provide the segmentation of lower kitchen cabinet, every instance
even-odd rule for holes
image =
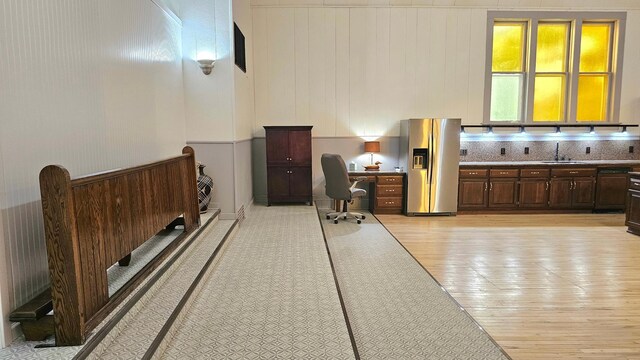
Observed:
[[[495,179],[491,178],[489,185],[489,197],[488,206],[492,208],[513,208],[517,207],[518,200],[518,179]]]
[[[561,208],[565,209],[570,208],[572,203],[572,199],[573,179],[571,178],[555,178],[550,180],[549,193],[549,208]]]
[[[632,175],[630,179],[629,184],[627,196],[626,218],[625,225],[628,226],[628,232],[638,235],[640,235],[640,172],[636,175]]]
[[[595,210],[624,210],[627,197],[627,187],[629,180],[629,175],[622,173],[617,174],[598,174],[596,185],[596,189]]]
[[[584,178],[574,178],[573,182],[572,197],[572,208],[576,209],[581,208],[590,209],[594,207],[595,201],[595,178],[591,177]]]
[[[521,179],[520,183],[519,206],[522,208],[545,208],[548,206],[549,198],[549,181],[546,179]]]
[[[537,168],[529,167],[520,169],[504,167],[492,168],[464,168],[460,170],[458,207],[460,211],[525,210],[549,211],[570,210],[619,209],[624,207],[622,197],[627,202],[626,185],[626,174],[609,174],[605,177],[600,176],[596,167],[569,167],[556,166],[549,168]]]
[[[486,208],[488,204],[488,183],[486,179],[461,179],[459,183],[458,207],[462,209],[477,209]]]

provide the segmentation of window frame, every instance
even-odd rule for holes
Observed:
[[[531,124],[542,125],[575,124],[586,125],[619,123],[620,103],[620,96],[622,80],[622,66],[624,55],[624,44],[627,12],[582,12],[560,11],[487,11],[487,31],[483,120],[483,124]],[[524,22],[528,23],[527,36],[525,40],[525,65],[523,111],[522,121],[490,121],[491,109],[493,35],[494,22]],[[533,121],[533,99],[535,85],[538,23],[565,22],[570,23],[569,32],[568,55],[565,103],[565,112],[564,121]],[[606,117],[605,121],[577,121],[577,108],[579,69],[582,29],[582,23],[612,23],[610,50],[610,80],[608,85]]]

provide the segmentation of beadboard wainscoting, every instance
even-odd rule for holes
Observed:
[[[50,164],[64,165],[73,177],[105,170],[131,166],[180,154],[186,141],[183,93],[181,27],[180,21],[151,0],[102,0],[38,1],[4,0],[0,6],[0,116],[0,144],[2,157],[0,175],[4,173],[4,183],[0,191],[0,208],[3,226],[0,263],[7,263],[8,270],[1,272],[3,315],[29,300],[50,285],[43,229],[38,174],[43,167]]]

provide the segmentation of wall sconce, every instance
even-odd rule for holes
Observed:
[[[205,75],[210,75],[214,67],[215,61],[216,60],[204,59],[199,59],[201,60],[197,60],[201,69]]]

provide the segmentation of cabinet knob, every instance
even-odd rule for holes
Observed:
[[[578,171],[572,171],[568,172],[571,174],[578,174]]]

